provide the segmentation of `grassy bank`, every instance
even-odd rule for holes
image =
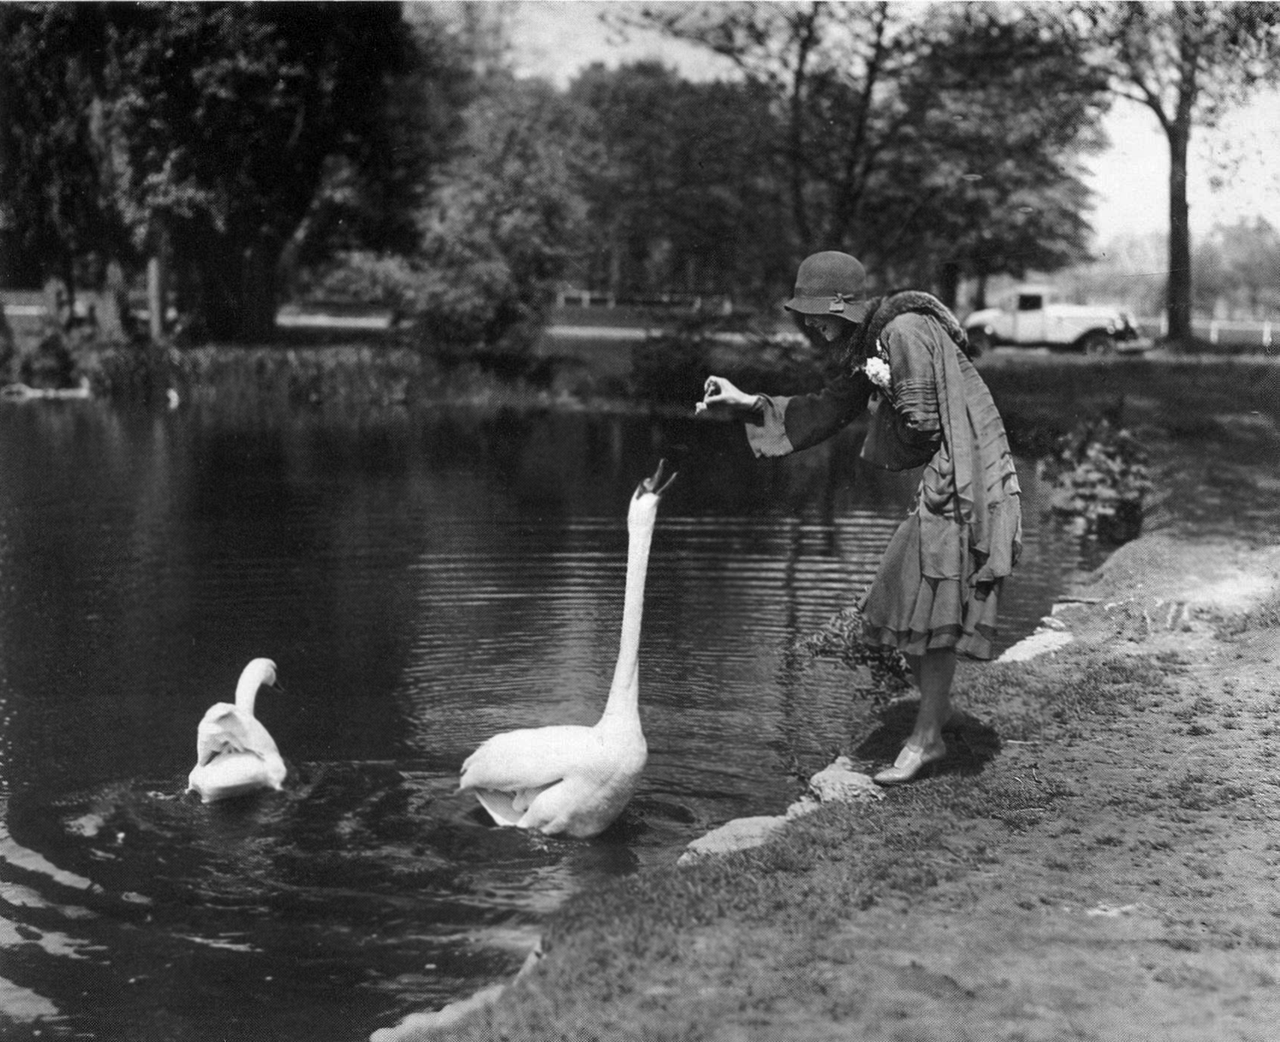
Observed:
[[[934,775],[869,804],[832,805],[796,821],[763,847],[639,874],[574,897],[548,924],[543,959],[495,1001],[444,1030],[406,1024],[382,1039],[761,1039],[1266,1039],[1280,1013],[1274,954],[1280,949],[1279,846],[1270,827],[1280,807],[1276,768],[1274,658],[1280,645],[1280,553],[1273,536],[1280,509],[1278,400],[1272,368],[1126,361],[1106,366],[985,365],[996,397],[1014,412],[1112,407],[1148,440],[1162,496],[1144,537],[1119,549],[1057,618],[1075,639],[1054,655],[1023,662],[962,666],[955,688],[963,719],[948,736],[949,755]],[[872,732],[841,736],[842,750],[863,770],[889,759],[909,729],[914,701],[884,707]]]

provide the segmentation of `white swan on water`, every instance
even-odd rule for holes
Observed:
[[[197,763],[189,775],[188,792],[197,791],[205,803],[266,789],[281,790],[287,769],[269,732],[254,716],[256,697],[262,687],[276,687],[276,664],[267,658],[255,658],[243,669],[236,689],[235,704],[220,702],[211,707],[200,722],[197,735]]]
[[[661,484],[665,460],[653,476],[642,481],[631,498],[628,514],[629,545],[621,637],[617,662],[603,715],[594,726],[564,725],[508,731],[489,738],[462,764],[460,791],[472,791],[497,824],[577,837],[593,837],[614,822],[632,797],[648,757],[638,709],[639,688],[638,673],[640,634],[648,557],[660,498],[676,475]]]

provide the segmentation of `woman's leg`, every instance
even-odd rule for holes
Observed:
[[[951,715],[950,694],[956,666],[955,648],[934,649],[919,657],[911,656],[907,659],[920,694],[920,704],[913,730],[893,766],[875,775],[874,780],[882,784],[890,784],[908,781],[927,763],[940,759],[946,753],[941,731]]]
[[[906,744],[909,747],[928,751],[942,744],[942,730],[951,716],[950,694],[956,668],[956,653],[954,648],[934,649],[915,660],[917,666],[913,671],[921,698],[914,729]]]

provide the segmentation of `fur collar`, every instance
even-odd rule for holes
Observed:
[[[893,293],[873,300],[868,310],[868,316],[854,331],[845,349],[842,367],[849,371],[861,368],[865,360],[874,354],[877,342],[884,329],[894,319],[906,313],[918,313],[932,316],[940,322],[952,340],[967,354],[968,350],[968,338],[955,315],[933,295],[920,291],[907,290]]]

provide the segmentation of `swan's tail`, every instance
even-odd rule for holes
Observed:
[[[266,789],[282,790],[287,771],[282,761],[268,763],[254,752],[235,752],[216,756],[207,763],[196,767],[189,776],[187,792],[196,791],[200,793],[204,803]]]
[[[513,792],[491,789],[475,788],[468,790],[472,792],[497,825],[502,826],[519,826],[531,804],[543,792],[552,786],[548,785],[536,788],[524,789]]]
[[[500,826],[516,826],[523,816],[523,809],[517,810],[515,803],[515,794],[495,790],[473,789],[474,794],[495,823]]]

